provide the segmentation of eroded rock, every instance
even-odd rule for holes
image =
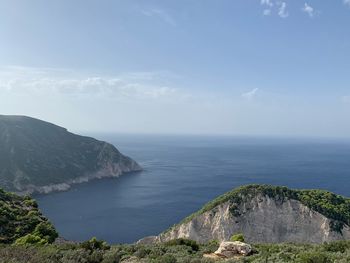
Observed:
[[[235,257],[238,256],[248,256],[252,251],[252,247],[248,244],[239,241],[236,241],[232,242],[222,242],[220,245],[220,246],[217,251],[214,252],[214,254],[220,257],[229,258]]]

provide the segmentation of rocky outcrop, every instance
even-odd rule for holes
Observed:
[[[132,159],[122,154],[111,144],[88,137],[76,135],[59,126],[39,120],[23,116],[8,116],[0,115],[0,186],[7,190],[23,194],[30,194],[35,192],[42,193],[48,193],[54,191],[63,191],[69,189],[71,185],[89,181],[95,179],[110,177],[117,177],[125,173],[141,170],[141,167]]]
[[[233,241],[235,242],[222,242],[219,247],[214,253],[215,254],[221,257],[228,258],[230,258],[238,255],[247,256],[252,252],[252,248],[250,245],[243,242],[237,241]]]
[[[231,242],[227,241],[226,242],[222,242],[217,250],[213,253],[208,254],[204,254],[203,257],[206,258],[216,261],[219,261],[233,259],[238,259],[241,257],[247,256],[251,254],[253,250],[251,246],[251,245],[239,241],[235,241]]]
[[[161,242],[179,238],[185,238],[195,240],[199,242],[206,242],[212,240],[217,240],[222,241],[229,240],[232,235],[238,233],[243,233],[246,241],[250,243],[308,242],[315,243],[327,242],[337,240],[350,239],[350,229],[347,223],[327,216],[309,207],[298,199],[296,191],[295,199],[285,196],[278,195],[274,196],[257,191],[252,194],[245,195],[237,193],[231,198],[218,198],[216,204],[210,209],[203,209],[184,221],[153,239],[157,242]],[[348,199],[341,199],[334,195],[330,200],[334,199],[337,206],[338,199],[348,205]],[[326,194],[323,196],[332,196]],[[336,225],[342,226],[337,228]],[[324,209],[324,213],[328,212]]]

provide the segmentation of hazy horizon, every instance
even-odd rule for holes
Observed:
[[[153,134],[196,135],[350,138],[350,52],[350,28],[350,1],[344,0],[326,1],[273,0],[235,1],[170,1],[158,0],[142,1],[138,0],[122,1],[48,1],[0,0],[0,31],[1,39],[0,60],[0,114],[30,116],[60,125],[73,132],[88,133]]]

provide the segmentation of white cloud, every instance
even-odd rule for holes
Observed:
[[[266,9],[264,10],[263,11],[263,15],[266,16],[270,16],[271,14],[271,9]]]
[[[166,23],[170,25],[175,27],[177,24],[175,20],[169,13],[162,9],[156,8],[150,8],[152,9],[141,10],[142,14],[149,17],[157,17]]]
[[[182,92],[165,84],[164,77],[161,73],[152,72],[130,73],[110,77],[102,76],[92,76],[77,74],[65,70],[58,71],[46,69],[8,67],[6,68],[0,68],[0,93],[3,92],[20,95],[33,94],[48,96],[66,96],[82,98],[92,98],[119,99],[158,100],[162,99],[173,100],[183,99],[190,96]]]
[[[258,88],[254,88],[254,89],[248,92],[241,94],[242,97],[248,100],[252,100],[256,95],[259,89]]]
[[[314,17],[315,13],[315,12],[314,8],[309,5],[310,4],[305,3],[303,9],[302,7],[302,11],[308,14],[310,18],[311,17]]]
[[[273,6],[273,2],[270,0],[261,0],[261,5],[265,5],[271,7]]]
[[[279,7],[278,10],[278,15],[282,18],[286,18],[290,15],[289,14],[287,10],[287,6],[286,2],[278,2]]]
[[[343,0],[344,4],[350,6],[350,0]]]

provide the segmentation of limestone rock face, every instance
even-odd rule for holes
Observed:
[[[300,202],[292,199],[280,200],[263,195],[258,195],[240,204],[229,201],[223,202],[212,209],[196,216],[189,221],[178,225],[163,233],[157,237],[157,241],[161,242],[179,238],[185,238],[194,240],[198,242],[207,242],[211,240],[217,240],[222,241],[229,240],[232,235],[238,233],[243,233],[246,241],[250,243],[308,242],[311,243],[322,243],[337,240],[350,239],[350,228],[345,223],[341,231],[332,230],[332,226],[333,220],[311,209]]]
[[[239,241],[236,241],[232,242],[222,242],[220,245],[220,246],[217,251],[216,251],[213,253],[220,257],[231,258],[238,255],[244,256],[248,256],[252,251],[252,247],[248,244]]]

